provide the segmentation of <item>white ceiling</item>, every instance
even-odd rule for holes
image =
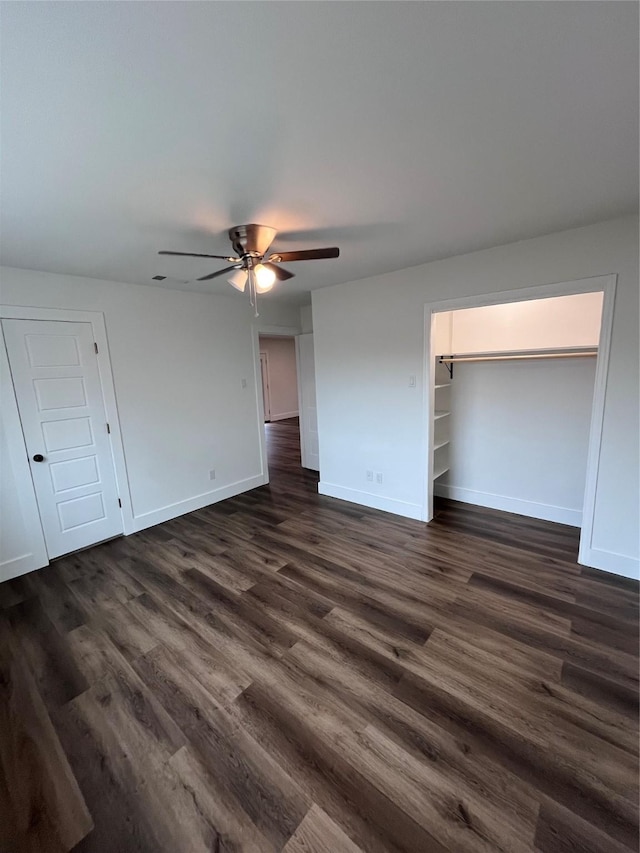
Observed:
[[[204,3],[26,2],[2,4],[2,262],[7,265],[147,284],[156,273],[170,276],[162,285],[231,293],[225,279],[196,284],[192,280],[217,268],[218,261],[158,258],[159,249],[227,254],[226,228],[234,224],[257,221],[291,233],[273,244],[279,249],[340,245],[341,259],[291,264],[298,277],[279,286],[279,296],[300,300],[311,289],[616,216],[636,209],[638,194],[638,4],[623,2],[446,2],[442,3],[240,2]]]

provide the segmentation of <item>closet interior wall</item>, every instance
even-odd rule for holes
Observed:
[[[568,349],[597,352],[602,309],[602,292],[444,312],[435,316],[436,351],[441,355],[474,356],[507,354],[517,356],[512,360],[441,363],[436,359],[433,436],[434,495],[577,526],[581,525],[596,362],[596,357],[545,358],[523,359],[521,355],[558,353]]]

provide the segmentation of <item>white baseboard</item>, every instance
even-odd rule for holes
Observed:
[[[132,532],[136,532],[167,521],[237,495],[268,483],[268,476],[263,474],[232,483],[218,489],[210,491],[183,501],[177,502],[140,515],[134,515]]]
[[[572,509],[477,491],[460,487],[443,484],[437,484],[434,489],[434,494],[441,497],[526,516],[555,522],[576,527],[580,527],[582,523],[582,511]]]
[[[25,574],[48,565],[48,560],[46,556],[39,558],[37,554],[29,553],[6,561],[0,564],[0,582],[6,581]]]
[[[578,560],[580,564],[606,572],[637,580],[640,578],[640,560],[628,556],[592,548],[586,547],[580,549]]]
[[[390,498],[321,481],[318,485],[318,493],[368,507],[384,511],[412,519],[421,520],[423,511],[422,506]]]
[[[293,412],[283,413],[271,416],[271,422],[277,421],[290,418],[296,417],[300,416],[298,410]]]

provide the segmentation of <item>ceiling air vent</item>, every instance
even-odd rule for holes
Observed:
[[[168,277],[166,276],[160,275],[156,275],[152,277],[152,280],[161,281],[166,279]]]

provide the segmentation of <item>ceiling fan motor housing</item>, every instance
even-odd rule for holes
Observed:
[[[231,227],[228,233],[234,250],[239,257],[250,254],[261,258],[267,251],[277,233],[276,229],[267,226],[256,224],[249,224]]]

